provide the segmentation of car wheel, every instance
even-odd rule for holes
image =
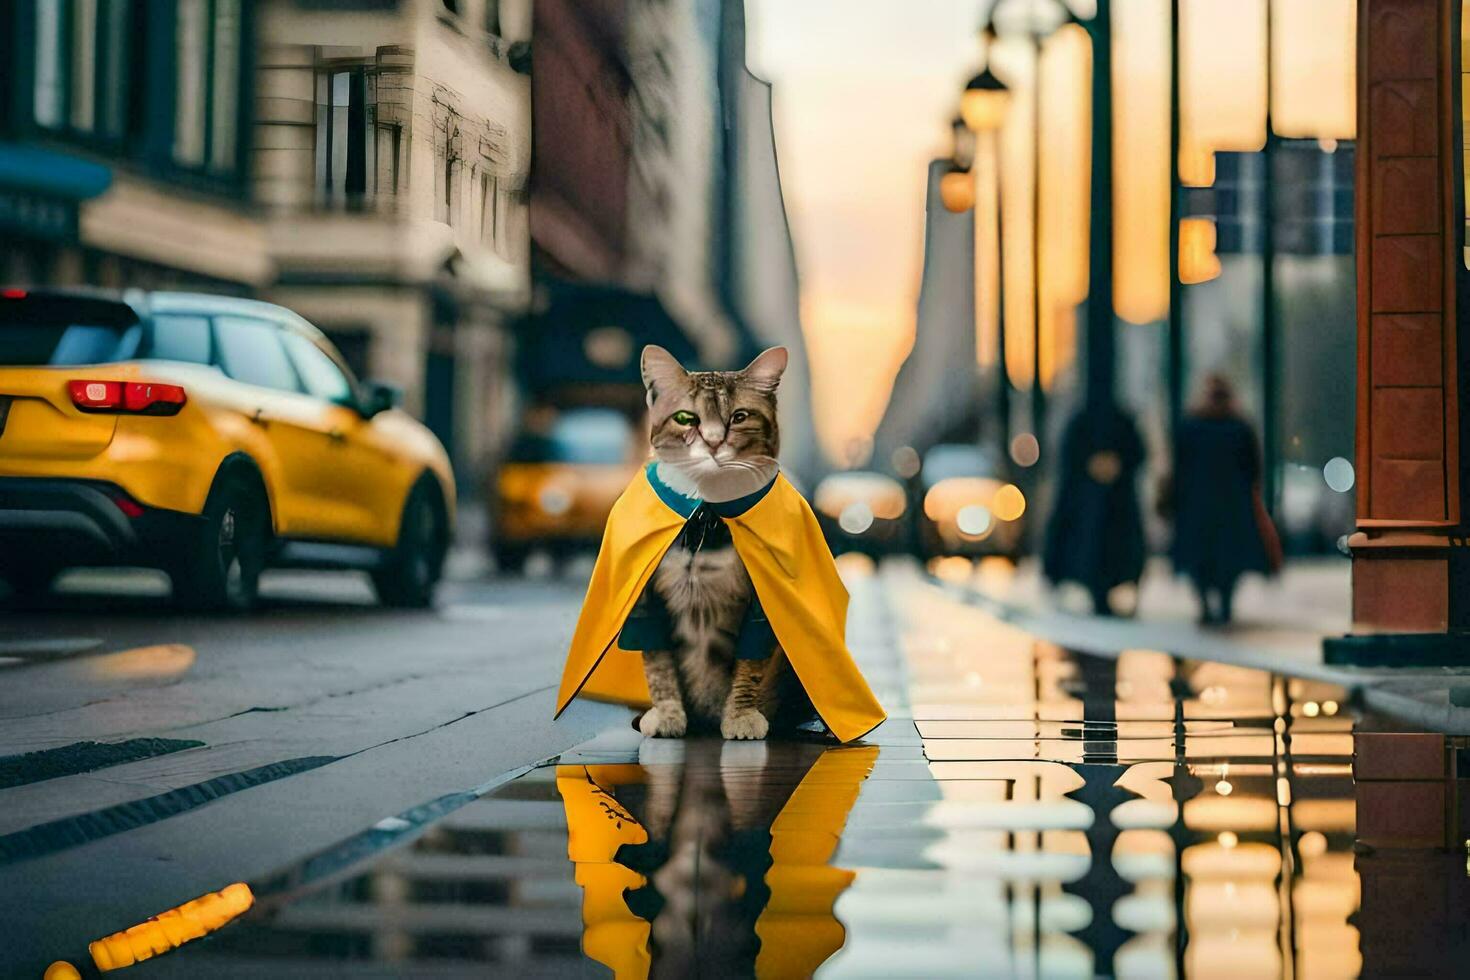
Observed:
[[[184,606],[195,609],[244,611],[254,608],[258,601],[259,578],[264,568],[269,532],[268,504],[255,482],[236,476],[226,476],[212,489],[203,514],[203,526],[186,556],[172,576],[175,597]]]
[[[387,556],[382,566],[373,572],[372,578],[379,600],[389,606],[413,608],[429,607],[442,572],[447,544],[447,532],[442,509],[428,483],[420,482],[411,492],[404,508],[397,545]]]

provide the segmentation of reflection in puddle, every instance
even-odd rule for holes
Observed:
[[[796,744],[738,745],[691,739],[683,762],[639,765],[562,765],[557,768],[557,787],[567,811],[569,851],[583,895],[583,951],[621,977],[760,976],[807,976],[842,945],[845,933],[832,914],[834,899],[853,881],[853,872],[829,866],[849,810],[879,751],[874,747],[823,750]]]
[[[639,742],[634,732],[612,733],[451,812],[407,846],[179,956],[180,968],[226,975],[470,975],[666,977],[754,976],[1274,977],[1444,971],[1465,944],[1452,908],[1465,897],[1464,859],[1437,852],[1353,853],[1359,813],[1351,766],[1355,722],[1341,688],[1138,650],[1114,660],[1069,654],[989,621],[981,643],[951,618],[944,629],[914,627],[904,638],[912,721],[889,721],[863,746],[836,749],[797,743]]]

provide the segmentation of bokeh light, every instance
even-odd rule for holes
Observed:
[[[972,537],[982,537],[990,532],[993,523],[991,510],[979,504],[971,504],[960,509],[956,515],[956,525],[962,534]]]
[[[917,476],[921,468],[921,459],[917,451],[911,446],[905,445],[899,447],[892,452],[890,462],[895,473],[902,478],[907,479]]]
[[[1040,457],[1040,449],[1038,441],[1033,433],[1023,432],[1013,438],[1010,445],[1010,455],[1013,462],[1022,467],[1029,467],[1035,465]]]
[[[1021,490],[1013,484],[1007,484],[996,491],[991,503],[991,510],[995,518],[1002,521],[1014,521],[1021,517],[1026,507],[1026,499]]]
[[[1326,853],[1328,849],[1328,841],[1323,833],[1313,830],[1302,834],[1298,843],[1298,849],[1300,854],[1305,857],[1316,857]]]
[[[1355,472],[1351,462],[1342,457],[1334,457],[1323,466],[1323,477],[1328,486],[1333,490],[1339,493],[1344,493],[1352,489],[1355,482]]]
[[[839,517],[839,525],[843,531],[855,535],[864,533],[871,527],[874,521],[874,513],[872,509],[865,501],[855,501],[844,508]]]

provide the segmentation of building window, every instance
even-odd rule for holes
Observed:
[[[173,157],[182,166],[226,173],[237,170],[242,36],[242,9],[240,0],[177,0],[175,28],[175,107]]]
[[[98,2],[94,0],[76,0],[72,5],[71,48],[70,120],[72,128],[80,132],[90,132],[94,129],[97,88],[96,70],[97,64],[96,54]]]
[[[441,202],[442,208],[438,219],[453,227],[455,223],[455,186],[456,170],[455,161],[451,152],[445,154],[442,171],[442,187],[443,191]]]
[[[459,213],[463,205],[464,188],[459,183],[470,178],[463,165],[463,141],[460,129],[461,121],[458,113],[452,107],[442,106],[443,115],[435,121],[435,219],[455,227],[467,216]],[[473,196],[468,219],[473,220]],[[473,195],[473,184],[469,189]]]
[[[31,107],[34,120],[42,128],[85,138],[96,134],[116,143],[127,135],[134,33],[132,0],[32,0],[35,14],[35,56]]]
[[[62,74],[64,26],[63,21],[64,12],[62,0],[36,0],[36,52],[33,107],[35,120],[39,125],[50,128],[60,127],[64,119],[65,91]]]
[[[203,165],[205,158],[208,54],[209,34],[207,22],[208,0],[178,0],[176,11],[175,43],[176,47],[176,83],[173,155],[176,162],[190,167]]]
[[[215,0],[212,47],[211,94],[209,161],[212,168],[218,170],[233,170],[237,156],[237,125],[238,117],[241,34],[240,0]]]
[[[361,67],[324,73],[318,77],[317,174],[321,200],[328,205],[355,209],[363,207],[370,198],[369,190],[395,192],[397,182],[398,126],[384,128],[389,132],[379,134],[376,127],[375,78]],[[388,161],[391,187],[383,188],[378,163],[380,140],[389,146],[392,159]]]
[[[481,240],[493,250],[499,253],[502,239],[502,203],[500,199],[499,179],[497,175],[481,174]]]
[[[129,0],[103,0],[98,22],[99,86],[97,109],[97,131],[111,140],[120,140],[126,135],[128,127],[129,86],[132,52],[131,42],[132,12]]]

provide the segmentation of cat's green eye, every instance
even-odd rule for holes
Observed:
[[[745,421],[750,417],[750,413],[745,410],[736,410],[730,418],[730,425],[736,425]]]
[[[688,426],[697,424],[699,420],[697,416],[691,412],[683,410],[673,413],[672,418],[676,423]]]

